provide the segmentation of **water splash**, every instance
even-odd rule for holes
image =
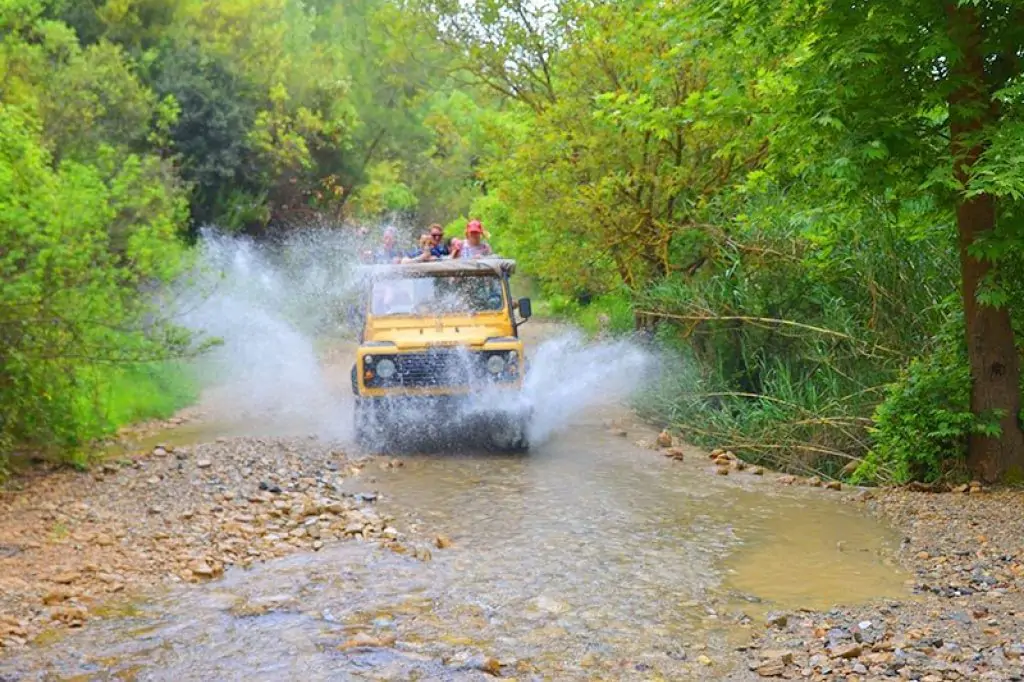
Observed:
[[[248,239],[205,232],[199,245],[196,271],[175,291],[174,302],[180,321],[195,332],[222,340],[222,345],[197,364],[205,385],[207,417],[222,422],[256,421],[327,438],[352,439],[353,403],[349,379],[355,330],[346,325],[346,312],[356,300],[358,261],[366,246],[359,233],[334,230],[305,230],[272,244],[258,244]],[[515,394],[497,390],[486,383],[477,386],[460,407],[441,416],[427,415],[415,405],[392,412],[389,424],[419,433],[425,416],[434,435],[450,435],[445,448],[466,443],[464,423],[491,412],[514,418],[527,413],[526,433],[532,446],[540,445],[592,406],[625,401],[639,385],[652,357],[631,341],[587,342],[582,335],[570,331],[527,349],[528,363],[523,389]],[[468,353],[460,354],[465,371],[473,361]]]
[[[541,443],[569,424],[573,418],[594,407],[619,403],[629,398],[641,385],[646,372],[652,365],[652,355],[630,340],[588,343],[579,333],[568,333],[542,343],[536,350],[524,382],[523,399],[531,406],[533,415],[528,432],[531,442]]]

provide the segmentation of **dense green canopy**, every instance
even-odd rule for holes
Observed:
[[[137,295],[180,274],[202,225],[264,237],[317,224],[344,231],[389,220],[418,229],[436,221],[458,235],[469,218],[481,218],[495,247],[538,281],[548,308],[591,322],[606,315],[617,329],[653,328],[679,361],[643,404],[651,418],[678,426],[693,441],[731,447],[747,457],[797,469],[878,481],[974,474],[991,480],[1024,474],[1024,436],[1020,428],[1021,201],[1024,196],[1024,4],[1007,1],[845,3],[817,0],[551,1],[492,0],[13,0],[0,9],[0,147],[3,291],[0,448],[26,444],[74,447],[120,421],[97,397],[111,373],[102,363],[136,364],[189,352],[188,339],[169,326],[154,324]]]

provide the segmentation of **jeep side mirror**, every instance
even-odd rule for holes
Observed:
[[[530,318],[532,314],[531,302],[529,298],[521,298],[518,302],[518,307],[519,313],[523,320],[526,320]]]

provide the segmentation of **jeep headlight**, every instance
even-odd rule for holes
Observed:
[[[505,368],[505,358],[501,355],[496,354],[490,356],[487,361],[486,366],[489,373],[496,375],[501,373]]]
[[[380,360],[376,364],[376,372],[379,377],[386,380],[394,376],[396,372],[396,366],[393,360],[385,358]]]

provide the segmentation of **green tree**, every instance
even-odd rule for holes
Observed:
[[[147,182],[149,160],[133,156],[122,158],[115,173],[69,160],[52,168],[50,155],[41,143],[38,123],[13,106],[0,105],[0,240],[4,245],[0,260],[0,336],[4,350],[0,360],[0,453],[15,445],[75,448],[112,428],[99,394],[108,379],[100,368],[161,359],[187,348],[188,338],[172,327],[154,323],[147,330],[141,322],[150,309],[139,288],[171,280],[184,265],[184,253],[176,234],[185,208],[181,198],[166,194],[163,183]],[[131,215],[131,229],[120,232],[120,249],[109,247],[114,223]]]
[[[929,191],[954,212],[961,266],[961,283],[971,381],[971,409],[977,416],[999,416],[1000,434],[974,433],[969,440],[969,468],[989,482],[1024,468],[1024,437],[1020,425],[1020,361],[1011,318],[1010,276],[1020,247],[1020,200],[1024,195],[1024,172],[1019,164],[1022,134],[1021,55],[1024,45],[1024,24],[1019,3],[964,0],[938,3],[904,0],[871,7],[816,2],[749,0],[730,4],[698,3],[707,18],[705,26],[718,28],[764,96],[766,114],[759,119],[770,132],[774,170],[847,193],[885,186],[893,193],[909,196]]]

